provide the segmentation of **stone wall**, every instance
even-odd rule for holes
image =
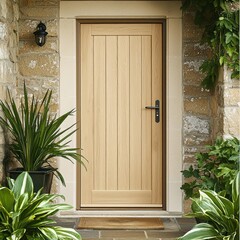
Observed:
[[[222,72],[222,77],[219,82],[218,85],[218,91],[216,95],[219,99],[218,110],[218,116],[220,116],[221,121],[221,125],[220,127],[221,131],[221,135],[225,138],[230,138],[234,136],[240,139],[240,81],[236,79],[231,79],[231,74],[229,70],[225,67]],[[217,124],[219,118],[216,117],[214,124]]]
[[[205,150],[205,146],[212,143],[214,131],[213,126],[213,116],[216,112],[213,106],[213,99],[216,100],[215,96],[212,91],[204,90],[201,86],[201,82],[204,76],[200,73],[199,68],[204,60],[211,54],[210,50],[205,46],[200,44],[202,33],[202,29],[198,28],[194,23],[194,13],[190,11],[183,12],[183,95],[184,103],[183,124],[183,169],[187,169],[190,165],[195,163],[195,155],[197,152]],[[184,212],[188,212],[190,208],[190,200],[184,202]]]
[[[0,97],[3,101],[6,97],[6,90],[8,86],[12,90],[14,89],[16,82],[17,75],[18,69],[17,65],[18,57],[18,21],[19,15],[18,0],[1,0],[0,3]],[[0,183],[3,177],[3,167],[2,162],[4,159],[5,152],[4,143],[4,135],[1,128],[0,133]]]
[[[54,105],[52,110],[56,112],[58,111],[59,93],[59,63],[58,30],[59,0],[46,1],[42,0],[20,0],[20,8],[19,31],[19,70],[18,85],[22,87],[22,82],[26,81],[29,91],[36,92],[43,95],[48,88],[52,89],[54,93]],[[41,20],[46,25],[48,34],[46,44],[42,47],[37,46],[34,40],[34,36],[33,32],[37,30],[35,29]]]
[[[194,16],[193,12],[183,12],[183,89],[184,103],[183,126],[183,169],[187,169],[190,165],[195,163],[195,153],[206,149],[205,145],[213,143],[217,137],[222,136],[220,137],[228,138],[233,136],[240,137],[240,85],[239,80],[232,80],[229,71],[225,68],[220,71],[217,85],[214,91],[208,91],[203,89],[200,84],[204,76],[199,72],[199,68],[206,57],[208,57],[211,53],[208,48],[200,44],[202,30],[196,27],[193,20]],[[184,212],[188,212],[190,209],[190,200],[184,202]]]
[[[40,97],[44,95],[47,89],[51,89],[53,91],[51,108],[52,113],[58,113],[59,107],[59,41],[58,36],[59,28],[58,30],[59,20],[59,0],[20,0],[19,5],[20,12],[19,21],[19,72],[17,82],[17,86],[18,96],[22,94],[23,86],[23,82],[25,82],[30,93],[33,93]],[[40,48],[35,42],[34,35],[33,33],[41,20],[46,26],[48,32],[46,44]],[[56,181],[52,188],[52,192],[56,192]]]

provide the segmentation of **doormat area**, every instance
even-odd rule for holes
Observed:
[[[125,230],[125,229],[129,230],[142,229],[148,229],[153,230],[155,229],[160,230],[164,229],[163,221],[159,218],[132,218],[102,217],[82,217],[76,225],[77,230],[78,229],[120,229]]]

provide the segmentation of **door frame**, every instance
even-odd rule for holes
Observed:
[[[56,79],[59,83],[59,115],[76,107],[76,77],[77,73],[76,60],[76,23],[77,19],[98,19],[105,18],[110,19],[114,18],[119,19],[127,18],[132,19],[151,19],[162,18],[166,19],[166,43],[167,48],[166,61],[166,95],[167,100],[166,112],[167,110],[166,123],[167,126],[166,133],[166,211],[159,211],[155,210],[149,212],[150,216],[162,215],[167,216],[179,216],[183,211],[183,199],[181,187],[182,183],[182,176],[181,172],[183,163],[183,146],[182,142],[183,116],[183,94],[182,71],[183,67],[182,56],[182,20],[181,1],[124,1],[124,5],[122,1],[76,1],[60,0],[59,41],[60,65],[60,79]],[[63,194],[66,198],[66,202],[73,206],[73,210],[63,211],[61,215],[70,215],[74,216],[107,214],[116,215],[120,214],[118,211],[90,211],[76,211],[76,164],[63,160],[59,159],[58,166],[66,181],[66,188],[57,182],[58,193]],[[66,120],[63,124],[63,129],[76,122],[76,114]],[[76,147],[77,134],[72,134],[70,147]],[[129,213],[139,216],[149,211],[136,211]],[[130,214],[127,212],[121,211],[121,214]]]
[[[78,111],[77,114],[77,128],[81,131],[81,84],[81,46],[81,24],[162,24],[162,114],[161,118],[162,128],[162,205],[161,210],[166,210],[166,156],[166,107],[167,103],[166,94],[166,36],[166,19],[159,18],[153,19],[128,19],[130,18],[122,19],[105,19],[102,18],[98,19],[78,19],[77,22],[77,69],[77,94],[77,103],[76,103]],[[82,166],[78,163],[77,170],[77,181],[76,185],[77,197],[76,202],[77,205],[76,210],[102,210],[106,209],[123,210],[127,210],[142,209],[144,208],[138,208],[126,207],[122,208],[116,207],[97,207],[89,208],[81,207],[81,170]],[[80,135],[80,133],[77,137],[77,146],[81,146]],[[160,208],[149,207],[143,209],[158,209]]]

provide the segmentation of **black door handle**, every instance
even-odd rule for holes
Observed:
[[[147,106],[144,108],[149,109],[154,109],[155,111],[155,122],[158,123],[160,122],[160,101],[158,100],[155,101],[155,106]]]

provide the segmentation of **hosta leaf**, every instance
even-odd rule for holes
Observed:
[[[212,226],[210,224],[204,223],[199,223],[201,224],[197,224],[193,229],[188,232],[183,236],[178,239],[181,240],[198,240],[213,239],[217,239],[221,237],[220,233]]]
[[[28,193],[30,197],[33,193],[33,184],[32,180],[30,176],[27,172],[24,172],[20,174],[16,180],[12,190],[16,198],[17,198],[21,195],[25,193]]]
[[[216,210],[221,214],[229,216],[233,215],[234,211],[232,202],[229,200],[225,198],[220,196],[216,193],[212,191],[210,191],[204,190],[203,192],[210,198],[215,205],[216,206],[217,206]],[[206,195],[203,200],[204,201],[206,201],[207,200]],[[221,213],[217,210],[219,209],[221,212]],[[207,209],[210,210],[212,209]],[[214,208],[214,205],[213,206]]]
[[[41,219],[43,218],[39,219],[33,221],[29,224],[28,225],[29,228],[35,228],[44,227],[49,225],[54,224],[57,222],[51,219],[47,219],[45,218]]]
[[[14,204],[14,196],[10,189],[3,187],[1,188],[0,189],[0,205],[5,208],[8,212],[11,212],[13,208]]]
[[[80,240],[82,239],[79,233],[74,230],[75,229],[67,228],[57,227],[53,227],[57,234],[59,238],[59,240]]]
[[[10,237],[6,239],[9,240],[7,239],[12,240],[21,240],[26,231],[26,229],[19,229],[15,231],[14,231]]]
[[[236,201],[237,203],[239,199],[240,185],[240,171],[239,171],[236,176],[233,182],[232,187],[232,199],[235,204]]]
[[[56,232],[53,228],[49,227],[41,227],[39,228],[38,228],[41,232],[46,238],[46,239],[57,240],[58,240],[58,236]]]
[[[14,209],[16,212],[19,211],[23,211],[25,207],[27,207],[29,203],[29,201],[28,203],[29,198],[27,193],[25,193],[20,196],[19,197],[16,202],[14,208]]]

